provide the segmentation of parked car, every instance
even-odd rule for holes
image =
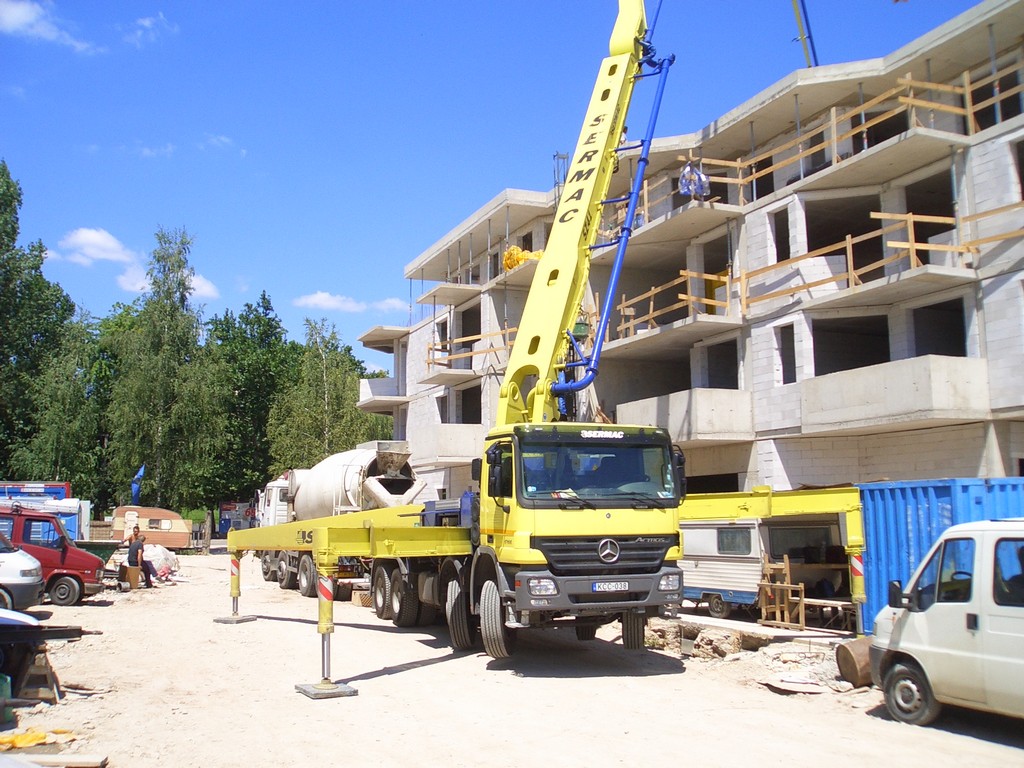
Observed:
[[[897,580],[889,584],[889,605],[877,614],[870,654],[873,682],[884,690],[886,708],[896,720],[925,726],[937,718],[944,703],[1024,718],[1024,518],[961,524],[947,528],[918,567],[905,591]]]
[[[21,611],[39,604],[42,600],[44,592],[44,584],[41,565],[39,561],[26,552],[14,546],[8,537],[0,533],[0,609]]]
[[[0,507],[0,532],[7,536],[11,542],[36,559],[41,565],[45,591],[51,603],[59,605],[73,605],[85,597],[94,595],[103,591],[104,562],[97,556],[77,547],[64,528],[60,519],[51,512],[14,503],[9,506]]]

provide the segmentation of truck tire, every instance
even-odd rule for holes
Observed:
[[[647,622],[646,615],[631,612],[624,612],[621,617],[622,631],[622,638],[624,647],[629,650],[645,650],[645,630]]]
[[[886,674],[883,681],[884,697],[887,710],[894,719],[909,724],[924,726],[933,722],[941,713],[941,705],[935,698],[925,674],[917,664],[911,661],[905,661],[894,665]]]
[[[278,580],[278,574],[274,558],[270,552],[263,552],[260,559],[261,567],[261,573],[264,580],[269,582]]]
[[[297,584],[297,577],[294,571],[289,570],[287,560],[287,556],[283,555],[278,558],[277,574],[278,573],[277,583],[280,589],[294,589]]]
[[[415,589],[405,583],[400,570],[396,568],[391,574],[391,603],[393,616],[392,621],[397,627],[411,627],[416,625],[418,618],[420,606],[420,602]]]
[[[68,576],[61,576],[54,581],[51,585],[48,594],[50,602],[57,605],[66,606],[74,605],[79,602],[81,591],[78,581],[72,577]]]
[[[374,571],[372,583],[372,603],[374,611],[378,618],[389,621],[393,617],[391,599],[392,586],[391,577],[385,568],[377,566]]]
[[[496,583],[492,579],[483,583],[480,608],[481,632],[484,648],[488,655],[495,659],[501,659],[510,657],[514,651],[515,641],[515,632],[505,626],[504,611],[500,592]]]
[[[720,594],[712,593],[707,596],[707,602],[709,615],[718,619],[726,619],[731,613],[732,605],[724,600]]]
[[[307,554],[300,555],[298,570],[298,588],[301,594],[306,597],[317,597],[317,589],[318,575],[311,555]]]
[[[453,650],[462,651],[471,649],[475,643],[473,634],[470,627],[468,601],[457,578],[448,583],[446,596],[445,613]]]

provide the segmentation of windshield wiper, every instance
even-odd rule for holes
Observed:
[[[558,507],[562,509],[577,508],[588,508],[595,509],[596,507],[592,502],[579,496],[574,489],[561,489],[552,492],[552,496],[559,500]]]
[[[612,493],[606,498],[621,499],[625,499],[630,501],[634,509],[650,508],[663,509],[666,507],[665,500],[656,498],[625,493]]]

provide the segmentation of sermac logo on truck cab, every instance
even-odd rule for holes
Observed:
[[[624,438],[624,431],[602,430],[581,430],[580,434],[581,438],[599,438],[620,439]]]

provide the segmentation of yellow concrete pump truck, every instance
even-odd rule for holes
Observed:
[[[618,16],[568,171],[547,246],[537,268],[499,395],[498,417],[473,468],[481,490],[454,501],[380,509],[229,533],[227,547],[233,558],[231,592],[236,618],[239,587],[237,559],[248,550],[301,550],[312,552],[320,577],[320,626],[327,670],[334,577],[350,572],[354,560],[361,561],[370,577],[375,612],[402,627],[429,622],[443,609],[454,649],[472,648],[479,631],[485,651],[494,659],[510,656],[518,631],[571,625],[580,640],[591,640],[600,626],[620,619],[624,646],[642,650],[647,619],[658,607],[681,601],[679,508],[685,493],[684,459],[663,428],[571,422],[575,394],[593,383],[631,229],[671,57],[656,60],[643,0],[619,0]],[[571,333],[580,319],[592,252],[607,246],[617,250],[593,346],[585,350]],[[620,142],[635,81],[656,74],[657,88],[645,137],[631,146]],[[637,167],[628,198],[606,199],[618,152],[638,148]],[[626,202],[623,228],[611,242],[596,244],[603,206]]]

